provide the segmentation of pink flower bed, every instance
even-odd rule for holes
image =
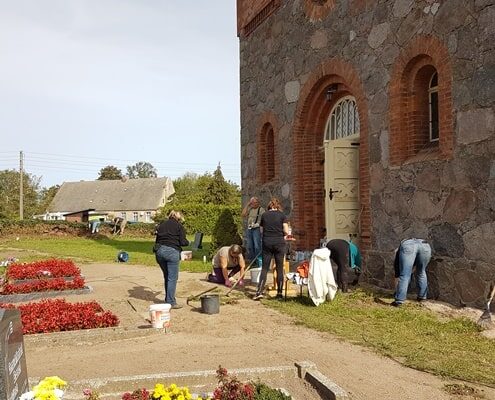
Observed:
[[[6,271],[6,280],[38,279],[36,278],[50,278],[80,276],[80,269],[76,266],[72,260],[52,259],[39,261],[24,264],[20,263],[16,263],[9,265]]]
[[[48,299],[37,302],[29,303],[22,305],[16,306],[12,304],[4,304],[0,303],[0,308],[17,308],[21,313],[21,318],[24,334],[45,333],[51,332],[110,327],[116,326],[120,323],[118,317],[110,311],[104,311],[102,307],[95,301],[80,303],[69,303],[62,299]]]

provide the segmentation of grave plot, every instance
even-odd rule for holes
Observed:
[[[119,325],[119,320],[117,316],[110,311],[106,311],[95,301],[76,303],[69,303],[63,299],[48,299],[40,301],[16,306],[12,304],[4,304],[0,303],[0,308],[11,309],[18,309],[21,314],[21,319],[23,330],[23,334],[45,333],[86,329],[113,327]]]
[[[0,302],[7,303],[25,302],[42,298],[53,297],[69,294],[82,294],[91,292],[91,288],[85,285],[85,281],[78,267],[71,260],[52,259],[28,263],[15,263],[8,266],[5,273],[5,277],[0,289]]]

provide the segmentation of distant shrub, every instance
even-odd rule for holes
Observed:
[[[192,234],[195,232],[202,232],[206,235],[213,235],[214,230],[221,214],[226,210],[230,212],[230,216],[228,231],[235,231],[240,235],[242,227],[242,221],[240,215],[241,211],[240,206],[229,206],[212,204],[196,203],[187,203],[179,205],[173,205],[167,204],[160,210],[154,218],[155,222],[160,222],[166,219],[171,210],[181,211],[185,218],[184,226],[188,234]]]
[[[211,245],[211,249],[210,247],[212,253],[221,247],[230,245],[235,244],[242,244],[242,239],[239,230],[238,226],[236,226],[232,212],[230,209],[225,209],[221,211],[221,212],[213,229],[212,236]]]

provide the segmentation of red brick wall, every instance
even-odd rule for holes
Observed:
[[[312,249],[319,245],[319,241],[324,235],[325,222],[324,197],[324,154],[322,150],[324,127],[332,104],[326,100],[325,91],[329,85],[339,84],[338,92],[333,95],[334,102],[344,95],[350,94],[355,97],[359,111],[361,132],[360,137],[360,201],[362,210],[360,219],[361,235],[361,247],[364,252],[369,249],[371,224],[369,182],[368,109],[360,78],[351,65],[337,58],[333,58],[315,68],[301,90],[292,132],[293,144],[294,174],[293,180],[295,191],[294,195],[293,220],[294,231],[298,237],[297,247],[303,249]]]
[[[237,0],[237,24],[238,36],[247,36],[252,32],[281,5],[282,0]]]
[[[266,112],[259,118],[257,133],[257,180],[261,183],[266,183],[276,178],[279,172],[280,164],[276,143],[277,143],[278,123],[274,114],[270,112]]]
[[[450,59],[447,48],[436,38],[432,36],[419,36],[398,57],[392,71],[390,87],[390,165],[399,165],[409,160],[414,161],[419,154],[419,159],[428,158],[448,159],[452,157],[454,144],[452,96],[451,92],[452,78]],[[438,73],[439,119],[440,138],[436,147],[429,146],[428,105],[427,90],[430,78],[435,69]]]

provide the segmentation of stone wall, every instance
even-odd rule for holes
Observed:
[[[429,239],[435,254],[429,268],[430,296],[456,304],[480,305],[490,280],[495,277],[495,0],[381,0],[370,2],[336,0],[327,14],[320,20],[310,18],[318,13],[308,13],[308,0],[287,0],[248,36],[240,38],[241,83],[241,137],[242,183],[244,198],[256,194],[266,202],[272,194],[280,197],[297,233],[297,213],[316,214],[324,200],[312,195],[305,204],[293,203],[302,196],[296,175],[302,175],[305,180],[320,180],[321,176],[296,169],[295,164],[314,163],[317,158],[300,160],[302,149],[294,147],[296,135],[324,135],[309,128],[304,133],[295,129],[303,93],[312,92],[305,87],[330,59],[352,67],[364,92],[364,111],[359,117],[367,126],[367,138],[361,138],[364,161],[369,165],[369,187],[363,187],[369,197],[370,219],[370,242],[367,251],[367,278],[370,282],[391,288],[393,277],[392,259],[394,250],[403,238],[418,237]],[[414,47],[428,41],[438,43],[439,49],[427,48],[421,51],[432,58],[444,48],[452,76],[441,76],[451,93],[449,109],[441,112],[452,120],[451,151],[446,157],[423,155],[397,163],[391,163],[391,122],[399,111],[391,103],[391,92],[395,78],[394,69]],[[273,180],[260,185],[257,175],[258,133],[267,113],[276,121],[276,140],[277,174]],[[322,223],[317,216],[315,226]]]

